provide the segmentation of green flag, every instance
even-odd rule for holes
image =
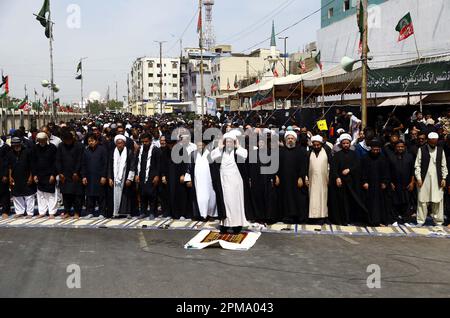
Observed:
[[[315,59],[316,64],[318,65],[321,70],[323,70],[323,65],[321,61],[321,51],[319,51],[316,56]]]
[[[51,24],[48,18],[49,18],[50,12],[50,0],[44,0],[43,6],[42,7],[38,14],[37,18],[36,18],[45,29],[45,34],[47,38],[50,38],[50,32]],[[48,13],[48,17],[47,15]]]
[[[398,22],[398,23],[395,30],[400,33],[399,34],[398,42],[402,41],[408,38],[412,35],[414,34],[414,29],[411,16],[409,12]]]

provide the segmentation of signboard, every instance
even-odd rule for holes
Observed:
[[[435,91],[445,91],[450,90],[450,62],[439,62],[435,63],[430,63],[387,68],[383,69],[374,69],[369,71],[368,91],[372,93],[385,93],[412,92]]]

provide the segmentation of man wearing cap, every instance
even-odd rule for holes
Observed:
[[[10,183],[11,191],[16,217],[20,217],[26,214],[30,219],[34,214],[36,187],[34,183],[31,169],[32,163],[32,149],[24,147],[20,138],[14,137],[11,141],[12,150],[9,154],[10,169],[9,173],[10,177]]]
[[[117,135],[114,139],[115,146],[116,146],[109,158],[108,170],[109,185],[112,191],[112,199],[113,217],[117,218],[117,217],[125,215],[131,217],[135,195],[132,185],[133,185],[135,174],[135,157],[133,153],[133,149],[128,149],[126,146],[127,139],[122,135]]]
[[[387,158],[381,153],[382,143],[378,140],[372,140],[369,144],[371,149],[368,155],[361,159],[361,182],[363,185],[363,190],[366,207],[369,213],[369,217],[368,219],[369,225],[377,227],[381,225],[388,225],[393,223],[388,203],[387,190],[389,179]]]
[[[43,132],[37,134],[37,144],[33,147],[32,166],[32,170],[34,182],[37,184],[37,199],[38,203],[39,217],[44,217],[48,213],[50,218],[54,218],[57,211],[56,179],[57,174],[56,163],[56,157],[57,149],[55,145],[49,143],[47,134]]]
[[[323,224],[328,217],[328,195],[329,175],[329,171],[331,159],[331,149],[327,146],[323,145],[324,141],[322,137],[318,135],[311,138],[312,146],[312,150],[308,153],[307,162],[307,168],[308,174],[306,178],[306,184],[309,188],[309,219],[313,221],[314,223]]]
[[[137,157],[135,182],[137,183],[140,196],[140,219],[144,218],[148,216],[150,219],[154,219],[157,207],[157,191],[160,178],[160,164],[161,150],[152,143],[152,136],[149,134],[143,134],[141,138],[142,145],[141,146]],[[148,212],[148,208],[150,208],[150,215]]]
[[[245,148],[241,147],[235,134],[228,133],[223,136],[223,141],[219,142],[219,147],[215,149],[211,152],[211,159],[217,163],[212,173],[212,178],[217,200],[218,216],[222,220],[221,227],[221,232],[226,233],[231,229],[235,235],[240,233],[243,227],[249,226],[246,215],[246,204],[248,204],[249,187],[248,182],[248,173],[246,163],[248,152]]]
[[[418,192],[418,201],[417,222],[418,226],[423,226],[426,220],[428,213],[428,204],[431,203],[431,215],[436,225],[440,226],[444,224],[444,189],[446,189],[446,179],[448,175],[447,161],[442,147],[438,146],[439,135],[433,132],[428,135],[428,144],[419,149],[415,164],[415,174],[417,182]]]
[[[83,205],[83,189],[81,175],[81,166],[84,149],[81,143],[77,141],[72,133],[68,128],[63,128],[61,134],[63,142],[57,149],[56,164],[60,182],[60,189],[62,194],[65,213],[61,217],[69,217],[73,207],[74,210],[74,217],[79,218],[81,214],[81,210]]]
[[[9,146],[0,138],[0,204],[2,207],[2,219],[5,219],[9,217],[11,203],[9,185],[9,169],[8,171],[9,163],[9,154],[11,150]]]
[[[83,153],[83,156],[81,166],[81,175],[83,186],[85,187],[86,201],[86,209],[87,217],[89,218],[93,216],[102,218],[113,215],[107,208],[106,199],[107,195],[107,191],[106,187],[107,183],[108,163],[108,154],[105,146],[99,145],[98,136],[90,132],[87,136],[88,146]],[[96,206],[98,206],[98,212],[96,212]]]
[[[284,136],[285,142],[285,147],[280,150],[280,163],[279,170],[277,175],[280,182],[280,195],[281,215],[285,223],[305,223],[308,219],[308,211],[307,207],[308,201],[308,197],[307,190],[305,186],[305,178],[307,174],[307,164],[306,153],[304,149],[296,146],[297,138],[297,134],[293,131],[287,131]]]
[[[338,225],[347,225],[351,222],[358,221],[362,221],[361,211],[367,212],[361,198],[360,169],[360,161],[355,152],[350,149],[352,138],[349,134],[344,134],[340,136],[341,149],[332,159],[330,175],[330,190],[331,200],[329,218],[332,223]],[[367,218],[363,221],[368,221]]]

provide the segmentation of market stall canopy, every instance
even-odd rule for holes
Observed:
[[[381,103],[378,107],[400,106],[415,105],[416,105],[429,96],[427,95],[421,95],[417,96],[406,96],[402,97],[390,98]]]

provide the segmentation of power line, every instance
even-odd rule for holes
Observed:
[[[292,24],[275,34],[277,36],[283,33],[297,25],[302,22],[306,20],[319,12],[321,12],[321,10],[327,7],[336,1],[337,0],[332,0],[317,10],[311,13],[303,18]],[[262,44],[271,39],[271,37],[269,37],[242,51],[243,52],[245,52],[254,48]]]
[[[174,43],[167,52],[168,53],[172,51],[174,49],[178,42],[182,40],[185,34],[191,25],[194,21],[198,13],[198,10],[195,10],[194,14],[184,30],[177,41],[175,42]]]
[[[263,25],[268,21],[269,21],[278,15],[288,7],[294,2],[297,0],[287,0],[275,9],[273,10],[268,14],[251,25],[245,28],[241,31],[229,37],[222,41],[227,42],[233,40],[233,41],[237,41],[245,36],[254,32],[255,28],[259,28]],[[244,34],[244,36],[239,35]]]

